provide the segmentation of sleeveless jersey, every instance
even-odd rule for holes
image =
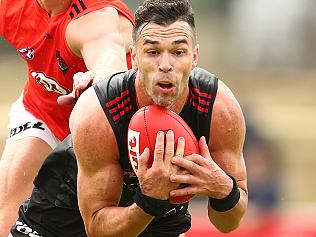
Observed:
[[[86,237],[82,219],[78,207],[76,191],[77,177],[77,165],[71,141],[71,134],[62,143],[58,145],[45,161],[38,174],[34,182],[35,188],[30,199],[23,204],[20,208],[19,215],[20,220],[34,230],[47,237],[63,236],[66,237],[70,236]],[[116,74],[105,80],[99,82],[93,86],[103,109],[110,123],[115,134],[120,153],[120,164],[123,170],[124,176],[124,184],[123,191],[119,206],[126,206],[133,203],[133,196],[138,185],[138,180],[128,160],[127,139],[127,131],[129,122],[134,113],[139,109],[136,102],[136,96],[134,84],[136,74],[134,70]],[[217,91],[218,80],[215,76],[200,68],[197,68],[192,71],[189,81],[189,95],[183,108],[180,115],[192,129],[197,139],[204,135],[208,142],[210,135],[210,126],[212,110]],[[190,229],[191,221],[190,215],[187,210],[188,203],[177,207],[174,211],[162,218],[156,218],[151,222],[140,236],[145,237],[174,237]],[[14,235],[18,229],[14,227],[12,231],[13,237],[20,235]]]
[[[1,0],[0,11],[0,33],[18,52],[23,59],[27,62],[28,68],[28,79],[24,87],[23,94],[23,102],[27,110],[37,118],[45,122],[58,139],[62,140],[70,133],[68,125],[69,115],[74,105],[62,106],[58,105],[56,99],[61,95],[65,95],[72,91],[73,77],[74,73],[81,71],[83,72],[87,71],[84,60],[74,55],[68,47],[65,38],[65,31],[68,24],[71,20],[76,19],[90,12],[109,6],[114,8],[133,23],[134,19],[131,12],[121,0],[73,0],[66,10],[52,17],[41,7],[36,0]]]

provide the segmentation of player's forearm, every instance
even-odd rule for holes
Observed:
[[[96,73],[95,77],[93,81],[95,83],[100,80],[105,78],[108,76],[118,72],[125,71],[127,70],[126,54],[124,50],[124,53],[123,51],[119,52],[119,50],[115,49],[108,48],[102,55],[86,64],[87,64],[88,69],[93,71]]]
[[[83,47],[81,51],[82,56],[88,69],[93,71],[96,73],[96,77],[94,79],[94,83],[114,73],[128,70],[127,69],[126,52],[123,38],[119,34],[111,33],[107,34],[107,40],[102,39],[98,39],[91,42],[86,43]]]
[[[154,217],[147,214],[140,208],[135,204],[130,205],[132,206],[124,207],[107,207],[102,209],[97,212],[90,218],[85,220],[85,226],[87,230],[88,236],[92,237],[96,237],[100,236],[105,237],[115,236],[126,237],[135,237],[139,235],[147,226],[153,219]]]
[[[98,67],[93,70],[96,74],[95,79],[94,77],[93,83],[99,82],[98,81],[108,77],[109,76],[116,73],[125,71],[127,70],[126,61],[127,60],[117,60],[115,61],[109,62],[103,66],[102,67]]]
[[[210,220],[216,228],[222,232],[227,233],[232,231],[238,227],[242,218],[244,215],[247,207],[248,199],[246,192],[242,189],[239,188],[240,194],[240,198],[237,204],[231,209],[227,211],[223,212],[215,211],[209,204],[208,207],[208,215]]]

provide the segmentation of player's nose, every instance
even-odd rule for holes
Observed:
[[[159,70],[165,72],[167,72],[172,71],[173,67],[172,64],[171,60],[172,62],[171,56],[167,53],[163,53],[160,55],[159,62]]]

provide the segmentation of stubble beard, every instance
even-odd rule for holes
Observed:
[[[153,92],[151,96],[154,103],[160,106],[167,107],[169,107],[175,103],[177,99],[178,98],[176,94],[172,94],[172,95],[165,96],[162,94],[157,93]]]

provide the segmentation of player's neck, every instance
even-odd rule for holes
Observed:
[[[63,11],[68,7],[71,2],[71,0],[37,0],[37,1],[39,4],[51,17],[58,14],[59,13]]]
[[[182,93],[180,97],[175,104],[172,105],[169,109],[170,109],[176,113],[179,114],[182,110],[187,100],[188,95],[189,94],[185,92],[183,93]]]

